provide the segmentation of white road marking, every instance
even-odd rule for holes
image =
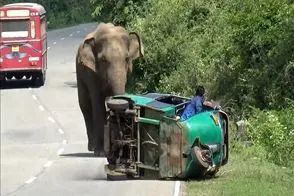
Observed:
[[[52,117],[48,117],[48,120],[53,123],[55,123],[55,121]]]
[[[32,90],[32,88],[30,87],[27,89]],[[18,89],[17,88],[17,90],[18,90]]]
[[[64,149],[62,148],[58,150],[60,151],[57,152],[57,155],[59,155],[63,153]]]
[[[44,111],[46,109],[41,105],[39,105],[39,110]]]
[[[32,183],[36,178],[37,177],[33,177],[29,179],[24,183],[28,184]]]
[[[51,47],[47,47],[47,50],[51,49],[49,48]]]
[[[48,161],[45,165],[44,163],[44,167],[48,168],[49,167],[51,166],[53,162],[52,161]]]
[[[67,140],[63,140],[62,144],[67,144]]]
[[[37,99],[36,95],[32,95],[33,99],[36,100],[37,100]]]
[[[53,42],[53,44],[56,44],[56,42]]]
[[[176,181],[175,184],[174,188],[174,192],[173,196],[179,196],[180,192],[180,184],[181,186],[180,181]]]
[[[72,34],[68,35],[71,37],[74,35]]]
[[[60,134],[64,134],[64,131],[60,128],[59,127],[58,131]]]
[[[61,40],[64,40],[66,38],[61,38]]]

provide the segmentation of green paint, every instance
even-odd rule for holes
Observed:
[[[185,150],[189,151],[191,148],[196,138],[200,138],[199,139],[202,144],[220,144],[220,146],[223,142],[222,139],[222,132],[221,127],[216,125],[211,117],[213,113],[212,111],[208,111],[201,113],[194,116],[190,118],[185,121],[181,122],[184,127],[185,132],[187,133],[186,135],[186,139],[188,143],[187,149]],[[186,171],[185,172],[187,176],[193,176],[193,174],[197,168],[193,165],[193,161],[191,156],[188,156],[187,161],[186,167]],[[217,165],[221,163],[221,159],[223,154],[222,149],[221,152],[214,154],[213,160]]]
[[[148,118],[139,117],[139,122],[148,124],[159,125],[160,123],[160,121],[158,120],[156,120]]]
[[[214,143],[221,143],[221,128],[215,124],[211,117],[211,115],[214,113],[210,111],[206,111],[206,112],[201,113],[194,116],[190,118],[183,122],[182,123],[187,133],[187,138],[186,138],[189,144],[192,145],[196,137],[199,137],[201,143],[207,143],[205,144]]]
[[[191,149],[194,142],[198,137],[202,144],[214,144],[223,145],[223,141],[222,130],[220,125],[216,125],[211,115],[213,114],[214,110],[205,111],[190,118],[185,121],[177,121],[175,118],[175,106],[169,106],[158,109],[150,107],[148,104],[156,99],[131,94],[125,94],[115,97],[126,97],[132,99],[136,105],[144,108],[144,116],[140,116],[139,119],[143,126],[154,125],[159,126],[159,136],[160,146],[158,150],[162,153],[159,154],[159,174],[161,178],[178,176],[179,177],[194,177],[198,170],[191,156]],[[213,153],[213,160],[216,165],[220,165],[223,158],[223,150],[221,146],[220,152]],[[218,118],[221,125],[223,119]],[[182,155],[184,154],[188,155],[185,157]]]
[[[138,95],[130,94],[122,94],[124,95],[119,95],[114,97],[126,97],[132,99],[135,103],[136,105],[140,106],[151,107],[147,105],[147,104],[155,100],[155,99],[142,96]],[[175,115],[175,106],[168,106],[160,109],[154,108],[152,109],[160,111],[164,113],[164,115],[169,116],[171,117]]]
[[[132,99],[135,103],[137,105],[141,106],[145,106],[149,103],[153,101],[155,99],[150,98],[137,95],[129,94],[122,94],[124,95],[119,95],[114,97],[126,97]]]

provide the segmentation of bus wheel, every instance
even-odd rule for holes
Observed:
[[[31,78],[31,74],[26,74],[25,76],[27,80]]]
[[[0,87],[3,87],[5,83],[5,75],[4,74],[0,74]]]
[[[23,77],[23,75],[21,74],[15,74],[14,77],[18,80],[22,79]]]
[[[44,85],[45,84],[46,76],[46,72],[42,73],[36,74],[32,76],[32,81],[34,85],[39,87]]]
[[[9,73],[6,75],[6,77],[9,81],[10,80],[12,79],[13,75]]]

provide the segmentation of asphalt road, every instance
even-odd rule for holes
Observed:
[[[178,195],[180,182],[170,181],[106,181],[104,170],[105,159],[93,157],[87,150],[86,132],[83,118],[78,105],[75,75],[75,56],[78,45],[86,34],[96,28],[96,23],[80,25],[68,28],[50,31],[48,35],[48,61],[47,80],[45,86],[38,88],[29,88],[23,83],[10,83],[9,88],[1,90],[1,195],[22,196],[26,195],[35,196],[81,195],[85,196],[90,195],[100,196],[115,195],[137,195],[153,195],[160,196]]]

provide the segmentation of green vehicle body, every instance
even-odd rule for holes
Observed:
[[[182,121],[177,118],[183,111],[185,106],[190,102],[189,98],[169,94],[153,93],[142,95],[126,94],[112,97],[112,99],[125,99],[133,103],[139,112],[136,117],[137,122],[141,128],[139,133],[141,138],[139,142],[142,150],[138,156],[141,158],[135,161],[138,167],[135,168],[137,175],[132,175],[138,177],[146,177],[151,172],[152,176],[160,179],[171,178],[192,178],[207,174],[212,175],[216,174],[219,168],[228,162],[228,117],[226,113],[220,109],[216,109],[212,107],[204,106],[204,111],[191,117],[184,121]],[[147,145],[143,146],[144,141],[148,142],[144,137],[142,130],[146,131],[157,145]],[[210,156],[209,161],[207,157],[203,158],[202,152]],[[178,101],[174,103],[170,101],[174,99]],[[105,171],[110,174],[109,168]],[[144,170],[143,175],[139,170]]]

